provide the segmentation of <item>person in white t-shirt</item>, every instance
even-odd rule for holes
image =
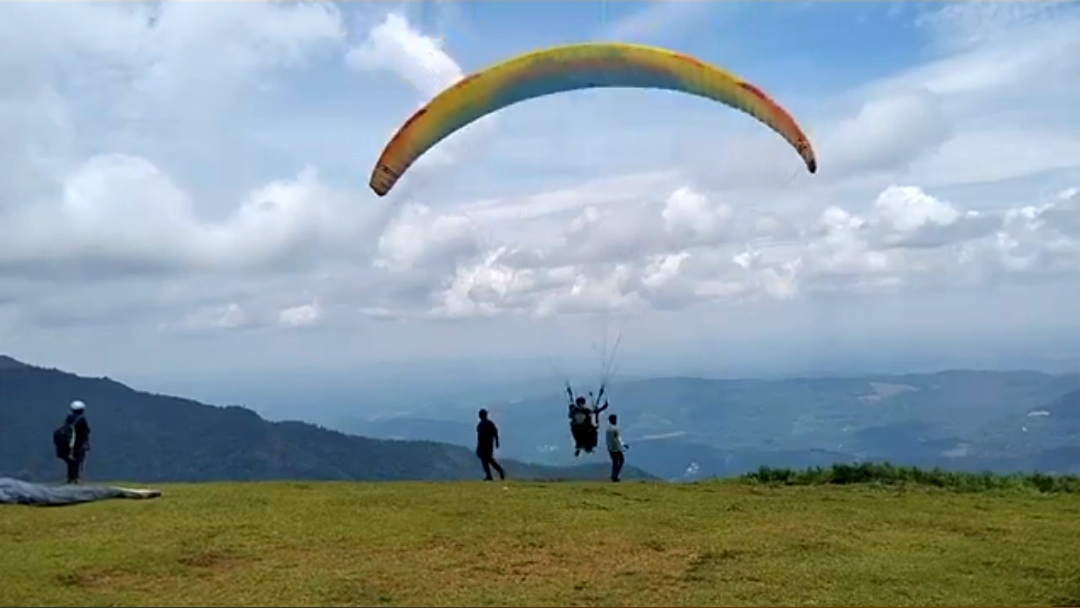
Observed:
[[[620,482],[619,476],[622,468],[625,462],[625,452],[629,446],[623,442],[620,429],[618,427],[618,422],[617,415],[613,414],[608,417],[609,425],[606,430],[605,435],[607,449],[612,462],[611,482]]]

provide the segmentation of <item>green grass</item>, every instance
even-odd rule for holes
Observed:
[[[984,476],[953,477],[952,486],[929,472],[895,474],[902,484],[854,483],[859,473],[766,471],[766,477],[682,485],[651,483],[248,483],[163,486],[166,495],[155,501],[116,501],[61,508],[3,507],[0,511],[0,605],[735,605],[1077,605],[1080,601],[1080,493],[1068,492],[1068,479],[1043,485],[1012,481],[972,482]]]

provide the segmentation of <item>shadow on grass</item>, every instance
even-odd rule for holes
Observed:
[[[739,477],[741,481],[755,484],[800,486],[823,485],[850,485],[859,484],[889,486],[921,486],[939,488],[963,492],[981,492],[995,490],[1032,490],[1042,493],[1080,493],[1080,476],[1036,473],[1003,475],[988,472],[976,473],[947,471],[937,468],[929,470],[912,467],[895,466],[885,463],[836,464],[828,468],[815,467],[801,470],[764,467]]]

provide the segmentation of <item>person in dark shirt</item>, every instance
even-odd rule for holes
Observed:
[[[577,399],[572,399],[569,405],[569,417],[571,421],[571,432],[575,442],[575,457],[579,456],[582,450],[590,454],[596,446],[597,438],[597,425],[599,421],[599,414],[607,409],[609,404],[605,401],[602,407],[597,408],[594,402],[590,404],[584,397],[578,395]],[[591,400],[593,393],[589,393]],[[568,394],[573,397],[572,393]]]
[[[493,480],[491,470],[492,466],[497,471],[501,479],[505,479],[505,473],[503,469],[493,458],[494,450],[500,447],[497,427],[488,417],[487,409],[479,409],[479,422],[477,426],[477,444],[476,453],[482,464],[485,474],[485,480],[489,481]]]
[[[65,462],[67,466],[67,484],[79,484],[81,480],[81,472],[87,453],[90,449],[90,428],[85,416],[85,404],[81,401],[75,400],[70,405],[70,412],[67,416],[64,425],[71,425],[72,431],[69,442],[69,450]]]

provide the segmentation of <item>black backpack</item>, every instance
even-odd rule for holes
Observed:
[[[76,417],[69,422],[67,421],[53,432],[53,438],[54,445],[56,452],[56,456],[61,459],[67,459],[71,452],[71,444],[74,433],[74,425],[81,417]]]

